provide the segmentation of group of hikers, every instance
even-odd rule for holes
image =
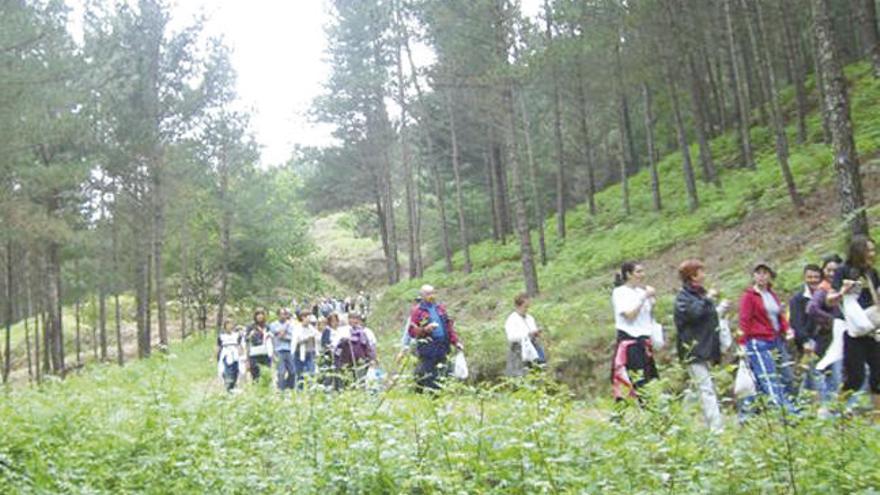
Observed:
[[[877,291],[880,281],[875,265],[876,246],[868,236],[853,236],[845,261],[838,255],[825,256],[819,264],[807,264],[803,271],[803,283],[785,305],[772,286],[777,274],[768,262],[755,263],[752,272],[752,283],[740,296],[738,316],[739,331],[736,341],[741,358],[734,385],[740,420],[746,420],[762,403],[792,416],[801,415],[805,401],[817,400],[821,417],[832,415],[840,408],[832,407],[842,389],[843,405],[852,408],[861,392],[870,392],[875,413],[880,409],[880,309]],[[726,317],[731,303],[719,298],[719,291],[706,287],[707,268],[699,259],[683,261],[677,270],[683,285],[674,302],[677,354],[686,366],[693,387],[698,392],[705,420],[711,430],[721,430],[723,422],[710,369],[721,362],[723,352],[732,346],[733,338]],[[612,367],[612,387],[616,398],[639,397],[639,389],[659,376],[654,357],[655,348],[664,343],[663,330],[654,318],[655,289],[645,283],[645,267],[636,261],[622,264],[612,298],[617,334]]]
[[[774,289],[775,271],[766,261],[754,264],[751,284],[739,298],[737,345],[740,362],[735,381],[738,415],[744,421],[761,406],[777,407],[789,415],[800,415],[804,401],[816,398],[821,416],[833,415],[838,408],[832,407],[842,388],[850,406],[858,391],[870,391],[875,410],[880,410],[880,310],[877,292],[880,279],[874,266],[876,253],[874,241],[865,236],[854,236],[845,261],[838,255],[825,256],[819,264],[808,264],[803,270],[803,284],[785,305]],[[311,306],[277,310],[277,320],[269,324],[265,310],[256,310],[253,323],[244,330],[227,322],[218,340],[218,366],[229,390],[236,386],[241,362],[256,380],[275,363],[277,387],[281,390],[299,388],[308,380],[334,391],[353,383],[381,381],[382,371],[378,368],[375,333],[365,325],[364,307],[328,298]],[[711,371],[735,343],[728,316],[732,303],[720,298],[718,290],[707,288],[707,268],[701,260],[688,259],[677,268],[682,286],[675,298],[673,319],[676,329],[676,350],[699,397],[707,427],[716,431],[723,428],[723,420]],[[664,330],[655,318],[656,290],[646,283],[646,267],[640,262],[625,262],[616,276],[612,299],[616,337],[611,366],[612,391],[615,398],[643,400],[640,389],[659,376],[654,352],[665,344]],[[443,377],[451,372],[460,378],[467,377],[459,374],[460,351],[453,366],[448,361],[453,349],[464,349],[445,306],[437,302],[435,288],[425,284],[408,312],[397,360],[411,353],[419,359],[415,372],[416,391],[441,388]],[[514,297],[514,309],[504,322],[507,351],[506,376],[519,377],[547,362],[542,331],[529,311],[529,297],[523,293]]]
[[[369,297],[360,293],[358,297],[342,299],[325,297],[310,305],[307,299],[301,305],[294,300],[291,305],[294,309],[282,307],[277,310],[275,320],[270,323],[266,309],[259,308],[254,311],[252,323],[246,327],[234,325],[231,319],[226,319],[217,341],[218,374],[222,377],[228,391],[235,388],[242,370],[246,370],[254,381],[258,381],[275,366],[274,382],[280,390],[303,388],[305,381],[321,372],[320,383],[325,386],[339,389],[349,381],[363,378],[367,370],[372,369],[376,373],[376,338],[374,332],[365,325],[365,314],[369,309]]]

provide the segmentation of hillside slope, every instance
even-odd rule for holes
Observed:
[[[610,303],[611,282],[615,266],[627,259],[638,259],[646,262],[650,283],[657,286],[661,294],[657,316],[668,328],[671,324],[670,304],[678,285],[673,268],[687,256],[699,256],[709,261],[710,283],[722,290],[724,296],[734,300],[749,281],[748,266],[759,257],[777,264],[782,274],[778,284],[784,294],[797,286],[801,264],[829,251],[839,251],[842,239],[830,148],[821,143],[821,118],[815,110],[809,117],[809,142],[799,146],[790,127],[791,165],[799,189],[808,201],[804,212],[795,211],[787,196],[773,149],[773,136],[766,127],[752,127],[751,134],[756,147],[757,171],[739,168],[735,133],[727,133],[712,141],[713,153],[721,168],[722,189],[700,182],[700,208],[694,212],[687,211],[680,153],[668,154],[659,164],[664,211],[651,212],[650,178],[647,169],[630,179],[632,217],[624,217],[619,184],[598,193],[599,214],[592,218],[582,204],[568,213],[569,236],[563,242],[555,237],[554,218],[547,219],[549,262],[538,270],[541,293],[532,306],[537,321],[549,331],[551,369],[568,384],[583,389],[602,387],[607,379],[607,364],[613,333]],[[511,238],[504,246],[488,240],[472,247],[473,274],[444,273],[440,263],[430,268],[423,279],[406,281],[390,288],[379,303],[372,324],[382,329],[389,346],[395,341],[408,304],[422,283],[434,284],[456,319],[467,343],[477,378],[495,378],[502,372],[505,353],[502,326],[504,317],[512,308],[511,298],[523,288],[517,242]],[[846,71],[852,83],[851,104],[869,206],[880,201],[878,152],[880,148],[880,82],[871,77],[869,67],[855,64]],[[455,265],[462,266],[459,252]]]

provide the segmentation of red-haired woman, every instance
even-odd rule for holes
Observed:
[[[688,372],[699,393],[704,417],[708,427],[713,431],[720,431],[722,427],[722,419],[715,390],[710,371],[710,367],[719,363],[721,359],[721,351],[718,313],[715,302],[718,295],[717,291],[705,289],[705,265],[699,260],[692,259],[684,261],[677,269],[683,286],[675,299],[674,320],[677,331],[677,351],[680,359],[686,364]]]

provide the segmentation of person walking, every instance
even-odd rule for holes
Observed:
[[[279,390],[292,389],[295,384],[295,368],[292,353],[292,340],[294,336],[294,329],[290,321],[291,314],[289,310],[285,308],[278,309],[278,320],[274,322],[270,325],[270,332],[273,337],[273,341],[277,362],[277,385]]]
[[[505,333],[508,346],[505,374],[511,377],[520,377],[525,375],[527,367],[540,364],[541,357],[538,350],[540,331],[533,316],[528,313],[530,302],[527,294],[521,293],[514,298],[515,309],[507,318],[505,322]],[[523,359],[524,354],[532,358],[527,361]],[[530,345],[532,352],[527,352]],[[526,353],[522,350],[527,349]]]
[[[358,312],[353,312],[348,315],[349,325],[346,330],[342,331],[334,352],[334,360],[338,376],[335,387],[337,389],[343,388],[350,382],[358,382],[366,376],[368,368],[376,363],[377,359],[376,349],[377,345],[376,337],[372,330],[366,327],[362,316]]]
[[[319,334],[316,327],[317,319],[313,314],[302,313],[297,331],[294,346],[294,366],[296,377],[296,388],[302,390],[306,376],[313,376],[316,371],[316,354],[318,346]]]
[[[721,362],[721,350],[718,312],[715,302],[719,294],[715,289],[706,290],[705,285],[706,275],[704,263],[695,259],[685,260],[677,269],[682,283],[682,288],[676,297],[674,308],[674,321],[677,331],[677,350],[679,358],[685,363],[690,379],[699,392],[704,419],[712,432],[722,431],[723,422],[711,373],[711,367]]]
[[[641,263],[629,261],[622,264],[619,272],[615,276],[615,288],[612,293],[612,302],[616,331],[616,343],[612,361],[612,392],[615,399],[619,401],[629,397],[638,397],[637,391],[651,381],[659,377],[653,353],[652,337],[656,324],[653,317],[653,308],[656,303],[656,292],[654,288],[645,284],[645,268]],[[636,375],[630,376],[633,371]]]
[[[446,366],[448,354],[453,346],[463,351],[463,346],[460,342],[454,327],[454,321],[449,318],[446,307],[436,302],[436,295],[434,287],[427,285],[423,285],[420,290],[421,301],[411,308],[409,323],[409,335],[416,340],[416,354],[420,360],[416,371],[417,391],[436,390],[440,389],[439,378],[448,371]]]
[[[793,334],[785,317],[782,304],[771,286],[776,274],[768,263],[761,262],[756,264],[753,270],[753,285],[745,290],[740,300],[739,323],[741,334],[738,342],[744,348],[749,366],[755,378],[757,391],[769,399],[771,403],[794,414],[795,410],[785,392],[777,363],[784,356],[781,344],[784,338],[789,339],[793,338]],[[752,409],[755,396],[744,399],[741,405],[741,418],[745,418]]]
[[[217,344],[218,367],[227,392],[231,392],[236,386],[240,370],[239,364],[240,356],[242,356],[243,335],[241,329],[233,327],[231,320],[225,319],[222,325],[222,332],[218,335]]]
[[[846,261],[836,273],[831,286],[845,295],[852,294],[857,296],[858,305],[865,311],[866,316],[878,309],[878,288],[880,288],[880,277],[875,267],[876,255],[876,246],[873,240],[867,236],[857,235],[851,241]],[[870,334],[854,337],[851,327],[844,337],[844,381],[843,390],[854,393],[860,389],[865,379],[867,365],[868,371],[868,386],[872,396],[875,420],[880,421],[880,361],[880,346],[876,328]]]
[[[258,308],[253,315],[253,323],[247,327],[245,335],[245,348],[248,359],[248,369],[254,382],[258,382],[262,374],[262,367],[271,370],[271,338],[266,319],[266,313],[264,309]]]
[[[844,338],[846,324],[840,308],[841,293],[832,288],[834,277],[843,261],[837,254],[824,257],[821,267],[823,278],[813,293],[806,311],[813,323],[814,333],[813,338],[804,342],[804,350],[810,357],[810,374],[805,383],[808,389],[817,392],[820,405],[819,415],[826,418],[829,414],[828,405],[836,396],[843,379],[843,347],[841,343]],[[836,345],[838,349],[831,349]]]

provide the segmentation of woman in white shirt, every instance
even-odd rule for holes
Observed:
[[[655,289],[644,284],[645,270],[642,264],[635,262],[627,262],[622,264],[620,272],[615,277],[615,288],[612,294],[612,301],[616,330],[616,343],[612,366],[612,385],[614,397],[619,400],[627,396],[636,397],[636,391],[650,381],[659,377],[653,356],[651,337],[656,325],[652,313],[656,300]]]
[[[540,332],[533,317],[528,312],[530,301],[526,294],[519,294],[514,299],[515,309],[508,317],[505,323],[505,332],[508,345],[507,362],[505,373],[511,377],[520,377],[525,374],[526,366],[539,363],[541,359],[537,350],[538,345],[536,340]],[[527,362],[524,359],[523,345],[531,345],[535,352],[530,354],[535,358]]]

